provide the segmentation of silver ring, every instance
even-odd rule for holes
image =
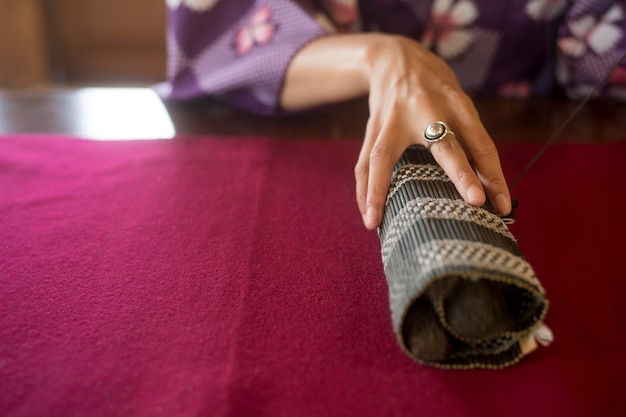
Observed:
[[[449,135],[455,136],[454,132],[451,131],[444,122],[438,121],[433,123],[426,127],[424,131],[424,137],[426,141],[428,150],[434,143],[440,142],[446,138]]]

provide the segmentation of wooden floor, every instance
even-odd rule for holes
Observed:
[[[366,99],[345,103],[326,110],[280,118],[271,118],[247,114],[211,101],[163,104],[151,90],[146,88],[79,88],[59,90],[0,90],[0,134],[15,133],[44,133],[65,134],[110,139],[164,138],[179,134],[271,136],[290,139],[311,138],[337,139],[362,137],[368,113]],[[483,99],[475,102],[486,128],[497,142],[544,142],[572,112],[578,103],[563,99],[537,99],[527,100]],[[590,102],[580,113],[562,135],[562,141],[608,142],[626,139],[626,104]]]

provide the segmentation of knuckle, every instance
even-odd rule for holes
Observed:
[[[375,145],[372,149],[370,153],[370,162],[391,162],[391,153],[388,146],[379,143]]]
[[[460,150],[460,146],[455,139],[447,137],[449,138],[435,144],[431,147],[437,153],[440,158],[446,158],[450,157],[455,154]]]
[[[456,176],[458,181],[463,184],[467,184],[472,182],[475,180],[476,176],[475,172],[473,170],[466,168],[462,168],[456,171]]]
[[[360,179],[367,176],[368,174],[368,169],[367,164],[366,164],[362,162],[358,162],[355,166],[354,168],[354,172],[355,178]]]
[[[457,105],[464,105],[471,104],[471,99],[461,90],[450,85],[447,85],[447,87],[445,90],[445,94],[448,99],[453,102]]]
[[[497,156],[498,153],[495,144],[487,134],[479,135],[473,140],[474,155],[478,157],[485,158],[491,158]]]
[[[485,184],[487,188],[494,190],[504,190],[508,188],[506,181],[502,178],[498,176],[493,176],[495,177],[488,178],[486,179]]]
[[[423,88],[418,88],[411,92],[410,100],[415,104],[413,105],[420,106],[424,105],[424,103],[427,103],[432,100],[432,96],[430,92]]]
[[[455,98],[460,102],[464,109],[474,116],[479,117],[477,112],[473,101],[471,97],[467,93],[462,90],[456,90]]]

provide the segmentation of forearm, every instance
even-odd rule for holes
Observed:
[[[388,35],[370,34],[352,34],[348,35],[329,36],[317,39],[299,51],[292,61],[286,74],[283,88],[280,99],[281,106],[287,110],[299,110],[347,100],[366,95],[369,90],[369,57],[372,47],[377,44],[382,37]]]
[[[411,85],[411,91],[397,91],[398,95],[404,93],[408,95],[421,96],[428,94],[429,90],[440,86],[439,77],[444,77],[453,84],[455,88],[459,88],[452,72],[442,61],[416,42],[400,36],[376,33],[329,36],[317,39],[300,50],[293,59],[285,75],[284,83],[280,98],[281,108],[288,110],[300,110],[356,98],[370,93],[378,96],[409,80]],[[430,76],[411,76],[431,72]],[[435,79],[436,83],[422,83],[419,81],[431,81]],[[401,100],[409,97],[396,97]]]

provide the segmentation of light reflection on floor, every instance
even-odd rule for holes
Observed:
[[[171,119],[161,100],[153,90],[142,88],[84,88],[76,91],[76,126],[78,135],[86,139],[99,140],[130,140],[163,138],[170,139],[175,135],[175,129]]]

